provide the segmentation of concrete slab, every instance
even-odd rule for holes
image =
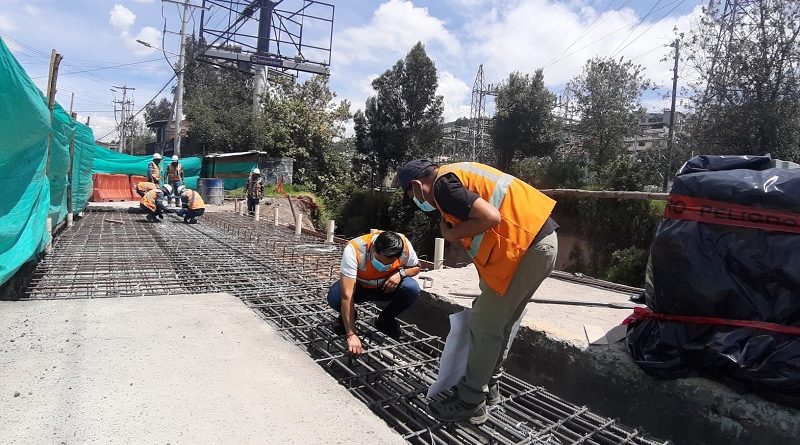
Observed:
[[[397,444],[406,443],[338,384],[298,348],[281,338],[277,332],[237,299],[224,293],[199,295],[87,300],[0,302],[0,368],[3,374],[0,380],[0,436],[5,444],[53,443],[58,444],[89,443],[264,443],[329,444],[378,443]]]
[[[632,359],[624,342],[614,342],[604,345],[588,345],[585,325],[589,325],[592,336],[615,327],[632,311],[597,307],[531,303],[506,363],[507,370],[519,378],[540,386],[574,403],[586,405],[601,415],[622,419],[626,424],[643,429],[649,433],[682,445],[728,445],[733,444],[766,445],[798,443],[800,435],[800,410],[766,400],[752,393],[741,393],[717,381],[699,377],[665,380],[658,380],[644,373]],[[400,317],[427,331],[445,337],[449,329],[448,315],[472,304],[472,298],[458,295],[479,293],[477,273],[473,265],[462,268],[424,272],[419,276],[433,278],[432,287],[425,289],[417,303]],[[631,305],[626,294],[548,278],[535,295],[534,299],[573,300]]]
[[[557,340],[566,342],[583,349],[588,347],[589,343],[584,325],[607,332],[617,326],[632,312],[632,308],[636,306],[629,301],[631,294],[602,289],[552,278],[544,280],[533,300],[552,300],[566,303],[579,302],[612,304],[629,309],[623,309],[565,304],[530,303],[523,325],[543,332]],[[461,306],[470,307],[475,295],[480,293],[478,282],[478,274],[473,264],[462,268],[443,269],[425,272],[419,276],[434,279],[427,284],[420,282],[420,286],[428,285],[427,291]]]

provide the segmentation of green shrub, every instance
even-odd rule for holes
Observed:
[[[639,287],[644,287],[646,268],[649,253],[648,250],[633,247],[614,251],[611,256],[611,264],[605,274],[604,278],[609,281]]]

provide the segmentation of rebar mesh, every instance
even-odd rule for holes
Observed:
[[[435,379],[444,342],[410,324],[401,322],[407,338],[398,341],[387,337],[372,326],[381,309],[373,304],[359,305],[357,325],[365,352],[358,359],[347,354],[345,341],[331,330],[336,314],[324,301],[328,287],[337,277],[342,248],[310,235],[296,235],[286,227],[276,227],[269,221],[255,221],[232,214],[207,213],[198,225],[186,225],[169,216],[160,224],[146,224],[142,215],[90,212],[56,240],[53,251],[36,268],[27,294],[28,298],[81,298],[211,292],[227,292],[237,296],[288,339],[306,350],[327,372],[407,440],[415,444],[644,444],[667,444],[599,415],[507,374],[500,382],[502,403],[490,408],[489,421],[478,427],[463,423],[443,424],[427,414],[426,390]]]

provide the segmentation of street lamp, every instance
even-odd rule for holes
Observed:
[[[177,86],[174,99],[175,111],[174,122],[175,128],[174,149],[173,154],[180,157],[181,139],[181,123],[183,103],[184,60],[185,42],[184,30],[185,26],[185,20],[182,20],[180,54],[173,53],[161,48],[156,47],[149,43],[136,38],[136,42],[146,47],[154,49],[159,49],[163,52],[178,56],[178,67],[176,68],[171,65],[177,76]]]

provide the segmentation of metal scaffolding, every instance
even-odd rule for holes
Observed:
[[[489,420],[479,427],[464,423],[443,424],[427,414],[426,390],[436,378],[443,340],[401,321],[407,337],[399,342],[386,336],[372,326],[381,309],[373,304],[359,305],[357,325],[365,353],[358,358],[348,355],[345,341],[331,330],[337,313],[328,306],[325,297],[329,285],[338,278],[342,247],[310,235],[296,235],[289,228],[232,214],[207,213],[198,225],[186,225],[168,215],[164,224],[146,224],[143,215],[91,212],[55,240],[53,251],[35,268],[26,298],[84,298],[210,292],[227,292],[235,295],[277,329],[283,337],[301,347],[334,378],[412,444],[639,444],[643,445],[666,444],[608,418],[603,417],[512,376],[506,374],[500,382],[502,403],[489,408]]]

